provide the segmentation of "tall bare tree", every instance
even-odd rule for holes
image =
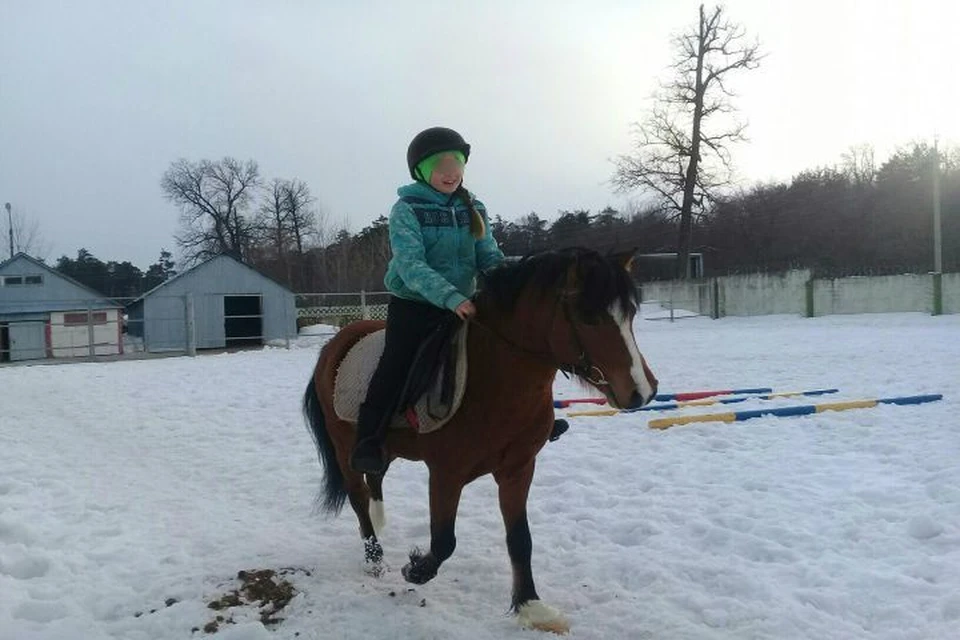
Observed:
[[[243,260],[253,237],[253,225],[246,215],[254,190],[260,183],[258,164],[252,160],[242,162],[230,157],[226,157],[219,161],[200,160],[197,164],[182,158],[173,163],[163,175],[161,185],[165,197],[180,208],[182,230],[175,238],[188,262],[227,252]]]
[[[287,213],[287,223],[293,247],[298,255],[302,255],[308,243],[318,235],[321,214],[314,208],[316,201],[306,183],[296,178],[285,182],[284,187],[284,196]]]
[[[678,278],[690,277],[689,259],[694,211],[700,214],[719,188],[730,182],[731,160],[728,145],[743,140],[745,125],[736,121],[731,114],[735,111],[730,100],[734,95],[728,83],[729,77],[737,71],[755,69],[760,63],[759,43],[747,41],[743,28],[727,19],[721,6],[707,12],[700,4],[698,23],[673,39],[674,61],[671,67],[673,79],[662,84],[649,117],[636,127],[635,152],[618,158],[613,183],[620,191],[645,190],[654,194],[662,209],[679,217],[678,258],[677,266]]]
[[[288,285],[294,286],[293,274],[295,265],[302,272],[304,266],[302,258],[307,245],[317,234],[316,215],[312,207],[315,201],[306,183],[298,179],[288,180],[276,178],[263,188],[263,196],[255,222],[258,238],[257,262],[270,263],[260,265],[278,277],[282,275]]]
[[[258,245],[269,247],[274,257],[282,260],[289,243],[289,236],[287,222],[288,215],[286,202],[285,181],[276,177],[267,185],[263,187],[263,196],[257,214],[255,225],[258,233]]]
[[[9,231],[12,236],[14,254],[22,252],[41,260],[46,260],[51,249],[50,245],[42,234],[38,219],[29,219],[23,210],[12,206],[9,215],[9,219],[3,221],[11,225]],[[2,246],[6,249],[8,236],[4,234]]]

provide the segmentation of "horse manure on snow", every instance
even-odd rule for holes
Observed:
[[[216,633],[222,624],[230,624],[234,622],[229,612],[231,608],[255,605],[260,611],[260,622],[266,626],[278,625],[284,619],[278,616],[297,593],[292,584],[283,577],[299,571],[309,576],[309,571],[298,569],[282,569],[278,572],[271,569],[238,571],[237,578],[240,582],[239,588],[232,590],[207,603],[208,608],[222,613],[205,625],[202,630],[207,633]],[[195,632],[201,630],[194,627]]]

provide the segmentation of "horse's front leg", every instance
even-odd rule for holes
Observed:
[[[411,552],[409,563],[403,567],[402,574],[407,581],[416,584],[423,584],[435,577],[441,564],[453,554],[456,545],[455,524],[458,507],[463,487],[463,482],[444,474],[436,473],[431,469],[429,482],[430,492],[431,532],[430,552],[424,554],[418,550]]]
[[[521,626],[563,634],[569,632],[569,623],[560,612],[542,603],[537,594],[531,569],[532,542],[527,515],[526,506],[530,485],[533,477],[535,462],[533,458],[518,468],[499,469],[493,474],[499,488],[499,502],[506,530],[506,541],[513,572],[512,609],[517,613]]]

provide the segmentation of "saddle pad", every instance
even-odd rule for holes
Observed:
[[[339,418],[346,421],[357,423],[359,408],[364,399],[371,379],[384,348],[385,330],[378,330],[360,339],[348,352],[338,368],[334,388],[334,409]],[[417,402],[414,408],[418,424],[412,426],[404,415],[394,415],[390,423],[390,428],[416,428],[419,433],[428,433],[439,429],[449,421],[461,404],[465,390],[467,375],[466,340],[467,330],[465,323],[453,337],[456,356],[454,390],[450,404],[445,405],[441,400],[442,382],[447,364],[441,366],[437,377],[432,383],[430,388]]]

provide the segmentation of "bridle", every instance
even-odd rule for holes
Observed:
[[[591,360],[582,340],[577,324],[573,317],[570,307],[569,297],[565,292],[561,292],[558,296],[548,336],[552,336],[553,322],[556,316],[556,306],[562,306],[565,317],[570,326],[575,352],[580,352],[577,362],[571,365],[557,367],[569,379],[570,375],[577,375],[596,387],[611,386],[603,370]]]
[[[559,310],[562,309],[564,316],[571,328],[571,336],[575,353],[579,354],[575,363],[566,363],[558,361],[553,351],[543,352],[530,349],[518,344],[500,332],[473,317],[469,321],[476,326],[485,330],[507,344],[513,349],[556,368],[568,378],[572,375],[576,375],[593,385],[599,387],[611,386],[601,367],[595,364],[591,359],[586,349],[571,309],[572,301],[576,295],[576,291],[561,290],[556,297],[547,330],[548,344],[552,336]]]

